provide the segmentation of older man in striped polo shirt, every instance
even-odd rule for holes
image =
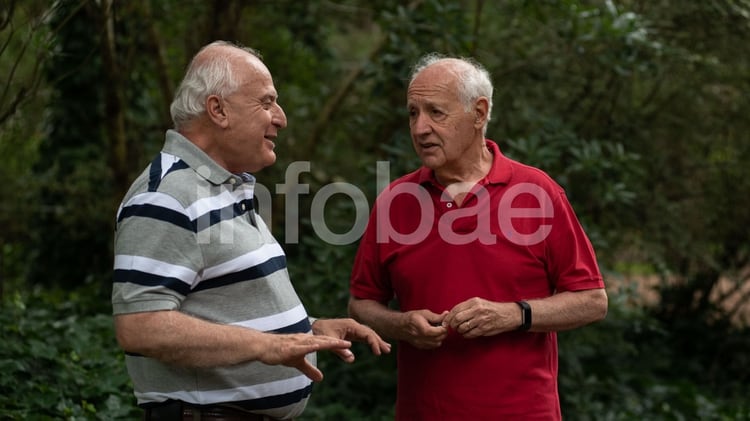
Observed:
[[[118,343],[125,350],[128,371],[133,381],[138,404],[145,409],[146,420],[197,419],[288,419],[299,415],[305,407],[313,381],[320,381],[324,375],[315,367],[315,351],[332,350],[348,363],[354,360],[350,340],[367,342],[376,355],[391,349],[373,330],[350,319],[321,319],[312,323],[289,278],[284,252],[253,207],[254,175],[250,175],[275,162],[274,143],[279,130],[286,126],[286,117],[279,103],[271,75],[255,50],[220,41],[205,46],[193,59],[170,107],[175,129],[167,132],[164,148],[136,180],[124,198],[117,215],[112,302]]]

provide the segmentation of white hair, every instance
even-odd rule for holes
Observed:
[[[232,62],[236,56],[229,54],[215,54],[209,59],[197,59],[205,49],[213,47],[226,47],[235,48],[249,53],[256,57],[261,58],[259,53],[253,49],[225,41],[216,41],[203,47],[193,58],[187,69],[186,73],[177,90],[173,101],[170,106],[170,113],[174,124],[174,128],[178,130],[191,120],[205,112],[205,101],[208,96],[215,95],[222,97],[227,97],[239,89],[241,81],[237,79]]]
[[[487,120],[483,128],[483,133],[486,133],[487,128],[487,124],[491,119],[493,87],[489,73],[481,64],[472,58],[460,57],[452,57],[436,53],[430,53],[419,59],[413,68],[410,79],[410,85],[421,72],[431,65],[448,60],[456,60],[459,64],[451,67],[451,69],[456,75],[458,83],[457,92],[459,98],[463,104],[466,112],[471,111],[476,100],[481,97],[486,97],[488,100],[488,111]]]

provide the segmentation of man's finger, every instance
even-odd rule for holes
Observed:
[[[387,342],[376,336],[367,337],[367,341],[373,353],[374,354],[379,356],[383,353],[389,353],[391,349],[391,345]]]
[[[331,351],[333,352],[339,356],[343,361],[350,363],[354,361],[355,357],[353,353],[348,349],[336,349]]]
[[[311,351],[309,352],[320,350],[329,350],[350,348],[352,344],[351,341],[336,338],[331,336],[319,335],[315,335],[307,339],[310,341]]]
[[[309,378],[315,382],[319,382],[323,380],[323,373],[305,358],[303,358],[303,362],[295,368],[298,369]]]

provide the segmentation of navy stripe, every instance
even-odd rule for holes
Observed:
[[[244,199],[236,205],[238,209],[242,210],[243,203],[245,210],[241,214],[248,213],[249,221],[253,227],[257,228],[257,222],[255,218],[255,214],[254,209],[255,208],[253,199]]]
[[[284,406],[295,404],[310,396],[312,389],[312,383],[306,387],[283,394],[242,401],[235,401],[231,403],[248,410],[258,410],[285,407]]]
[[[183,228],[192,232],[196,233],[196,225],[189,217],[184,214],[171,209],[151,204],[140,204],[123,207],[118,218],[118,223],[126,218],[134,216],[149,218],[164,221]]]
[[[236,202],[222,208],[210,210],[210,211],[198,217],[195,222],[198,230],[206,229],[225,220],[230,220],[236,217],[238,213],[239,206]]]
[[[177,278],[160,276],[138,270],[114,269],[113,280],[114,282],[129,283],[145,286],[162,286],[186,296],[190,291],[190,286]]]
[[[155,156],[150,165],[149,172],[149,176],[148,191],[153,192],[157,190],[159,185],[161,181],[161,153]]]
[[[198,284],[194,290],[195,291],[205,290],[224,286],[249,280],[265,277],[272,273],[287,268],[285,256],[281,255],[272,258],[264,262],[249,268],[236,272],[231,273],[214,278],[205,279]]]
[[[284,394],[255,399],[242,401],[232,401],[231,404],[246,410],[258,410],[273,409],[295,404],[310,396],[313,385],[311,384],[306,387]],[[142,408],[153,408],[164,404],[164,402],[150,402],[138,405]],[[143,357],[137,354],[125,354],[137,357]],[[167,400],[172,402],[174,400]]]
[[[243,215],[253,210],[253,201],[250,199],[246,199],[230,204],[222,208],[210,210],[210,211],[198,217],[195,221],[195,225],[198,231],[212,227],[213,225],[221,223],[223,221],[230,220]]]
[[[160,153],[151,162],[149,170],[149,176],[148,191],[153,192],[157,191],[160,184],[165,176],[174,171],[189,168],[188,164],[181,159],[176,161],[165,173],[163,178],[162,175],[162,168],[161,164],[162,154]]]
[[[308,318],[304,318],[298,322],[291,325],[280,328],[272,331],[274,333],[284,334],[291,333],[308,333],[311,329],[311,325]]]
[[[181,160],[176,161],[165,174],[165,177],[172,172],[179,170],[190,168],[188,164],[185,161]]]
[[[135,216],[151,218],[171,223],[193,232],[209,228],[214,225],[226,220],[230,220],[249,212],[252,212],[252,200],[247,199],[236,203],[231,204],[223,208],[211,210],[207,213],[200,216],[194,221],[184,214],[171,209],[152,204],[148,204],[131,205],[123,208],[119,214],[118,223],[128,217]],[[244,202],[246,209],[241,209]]]

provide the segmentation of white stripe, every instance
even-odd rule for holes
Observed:
[[[188,285],[192,285],[195,281],[197,277],[197,273],[187,267],[166,263],[158,260],[140,256],[128,255],[116,255],[114,261],[114,269],[132,270],[136,270],[164,277],[176,278]]]
[[[180,213],[185,214],[184,208],[173,196],[158,192],[145,192],[134,196],[126,203],[122,206],[124,207],[147,204],[166,208]]]
[[[196,220],[199,217],[213,210],[219,210],[245,199],[252,198],[253,189],[251,185],[234,191],[224,190],[213,196],[207,196],[196,190],[197,195],[200,199],[185,207],[172,196],[159,192],[143,192],[132,197],[127,203],[121,204],[121,208],[133,205],[149,204],[173,210],[186,215],[192,220]],[[202,193],[210,193],[206,191]]]
[[[161,170],[160,179],[163,179],[166,174],[173,164],[177,162],[179,159],[177,156],[163,152],[161,152],[160,156],[161,166]]]
[[[225,190],[214,196],[203,197],[194,202],[189,206],[187,207],[187,211],[192,217],[194,219],[201,215],[203,215],[213,210],[217,210],[233,204],[237,201],[233,193]],[[200,194],[197,196],[206,196],[201,194]]]
[[[272,315],[244,321],[232,323],[232,325],[240,326],[266,332],[280,329],[298,322],[303,319],[308,317],[305,309],[302,304],[301,304],[293,308],[284,312],[278,313]]]
[[[284,256],[283,248],[277,243],[265,244],[257,249],[215,266],[209,267],[204,270],[203,279],[209,279],[221,276],[226,274],[238,272],[258,265],[274,257]]]
[[[194,202],[189,206],[187,208],[188,213],[192,215],[196,218],[213,210],[221,209],[234,204],[240,201],[253,198],[253,186],[247,185],[243,185],[242,187],[234,190],[235,191],[225,190],[213,196],[204,197]],[[199,197],[204,195],[198,194]]]
[[[300,375],[295,377],[287,379],[250,386],[238,387],[230,389],[203,391],[180,391],[170,392],[170,398],[196,404],[207,404],[255,399],[285,394],[291,391],[302,389],[309,386],[312,382],[309,378],[304,375]],[[164,396],[163,392],[153,393],[140,393],[136,392],[135,394],[139,402],[145,402],[163,400]]]

